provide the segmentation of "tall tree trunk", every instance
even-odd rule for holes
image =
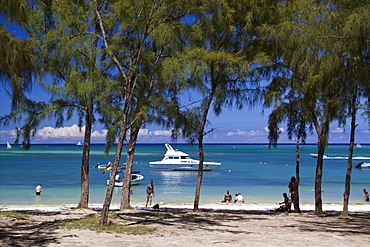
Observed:
[[[299,193],[300,175],[300,147],[301,131],[299,131],[296,142],[296,176],[297,182],[296,193],[294,194],[295,198],[293,198],[294,206],[294,212],[299,213],[301,212],[299,204]]]
[[[101,227],[107,225],[108,221],[108,217],[109,209],[111,202],[113,194],[113,190],[115,181],[115,173],[116,175],[118,169],[118,165],[120,161],[123,144],[124,141],[126,136],[126,118],[127,114],[123,113],[122,121],[117,144],[116,151],[112,168],[111,170],[109,183],[106,194],[105,200],[103,206],[100,224]]]
[[[203,164],[204,160],[203,143],[203,136],[198,138],[199,159],[198,172],[196,189],[194,202],[194,206],[193,210],[194,212],[199,211],[200,193],[201,186],[202,182],[203,174]]]
[[[131,208],[130,203],[130,182],[132,173],[132,169],[134,160],[134,153],[137,139],[140,128],[136,127],[132,127],[131,130],[130,139],[128,145],[127,158],[126,163],[126,167],[124,177],[123,187],[121,199],[120,210],[129,209]]]
[[[81,171],[81,194],[79,203],[76,208],[88,208],[89,196],[89,161],[90,147],[92,128],[92,120],[93,118],[92,113],[93,111],[91,106],[87,109],[85,117],[85,128],[84,141],[82,158]]]
[[[203,145],[203,141],[205,133],[204,132],[207,120],[208,113],[212,102],[213,96],[213,89],[212,92],[207,100],[204,112],[202,118],[202,122],[200,128],[198,132],[198,140],[199,158],[198,173],[196,189],[195,193],[194,206],[193,210],[194,212],[199,211],[200,193],[203,175],[203,166],[204,158]]]
[[[319,137],[318,148],[318,154],[316,170],[315,187],[315,213],[316,215],[320,215],[324,214],[322,207],[322,189],[321,184],[322,186],[323,162],[323,158],[325,151],[325,147],[326,146],[321,143],[321,138],[323,137]]]
[[[352,168],[352,163],[353,153],[355,138],[355,130],[357,126],[356,123],[356,115],[357,111],[356,104],[357,98],[355,93],[354,96],[351,103],[352,103],[351,110],[352,108],[351,115],[351,124],[350,141],[348,159],[346,176],[345,183],[345,190],[343,195],[344,199],[343,206],[343,210],[342,215],[344,216],[348,216],[348,208],[350,193],[351,176]]]
[[[325,149],[327,145],[328,141],[329,121],[328,119],[325,121],[320,125],[318,122],[317,118],[314,113],[312,113],[314,125],[316,130],[318,141],[317,145],[318,153],[315,182],[315,213],[316,215],[320,215],[324,214],[324,212],[322,208],[322,189],[321,185],[322,185],[323,163],[323,158],[325,153]]]

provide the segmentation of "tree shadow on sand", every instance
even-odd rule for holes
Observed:
[[[24,210],[18,212],[23,214],[33,216],[28,219],[18,219],[15,217],[0,215],[0,246],[46,246],[52,243],[56,244],[60,243],[56,231],[62,224],[61,218],[79,218],[84,217],[85,213],[80,214],[72,211],[54,212],[48,212],[36,210]]]
[[[131,226],[140,225],[158,227],[162,226],[190,231],[195,231],[199,230],[207,232],[225,232],[233,234],[247,234],[254,233],[256,230],[248,226],[253,222],[261,225],[260,229],[266,229],[274,227],[269,221],[273,218],[278,217],[282,217],[289,222],[278,227],[284,227],[288,230],[293,228],[301,232],[324,232],[336,234],[347,235],[351,234],[362,238],[370,235],[370,213],[355,213],[345,218],[341,217],[339,212],[330,212],[324,216],[315,216],[312,211],[303,212],[302,214],[267,211],[237,210],[220,210],[204,209],[200,212],[192,212],[192,210],[184,209],[161,208],[160,210],[132,210],[123,212],[115,211],[111,211],[110,219],[120,224]],[[46,246],[50,244],[59,244],[63,242],[61,238],[73,236],[73,234],[62,236],[57,231],[63,224],[63,219],[78,218],[85,218],[90,212],[71,211],[57,212],[22,211],[23,214],[33,215],[30,219],[17,219],[0,215],[0,246]]]
[[[46,246],[51,243],[58,243],[58,240],[54,232],[57,227],[53,222],[33,222],[29,220],[13,220],[16,221],[8,225],[1,224],[0,238],[1,240],[1,246]]]
[[[331,212],[323,216],[317,216],[308,211],[301,214],[289,213],[283,213],[274,211],[230,210],[202,210],[202,212],[191,212],[191,210],[182,210],[165,208],[157,211],[151,211],[141,210],[137,212],[121,213],[116,214],[121,223],[127,225],[147,225],[145,226],[155,225],[172,226],[181,229],[185,229],[191,231],[197,230],[214,231],[222,231],[236,234],[241,233],[248,234],[254,230],[246,227],[236,227],[231,222],[237,221],[243,223],[247,223],[253,221],[267,221],[272,217],[281,216],[292,218],[291,224],[287,224],[282,227],[289,228],[296,228],[300,231],[316,231],[332,233],[370,235],[370,214],[362,213],[353,214],[346,218],[342,218],[338,212]]]

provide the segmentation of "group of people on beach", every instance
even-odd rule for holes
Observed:
[[[296,178],[293,176],[290,181],[288,185],[289,191],[289,196],[288,194],[284,192],[283,195],[283,202],[279,203],[280,207],[276,210],[283,211],[289,211],[291,210],[291,206],[294,201],[296,198],[298,188],[298,184]],[[147,194],[146,205],[145,207],[150,206],[151,206],[152,202],[152,199],[154,195],[154,187],[153,180],[150,180],[150,182],[147,186],[146,193]],[[228,203],[232,202],[232,196],[229,190],[227,190],[225,195],[224,196],[224,200],[221,201],[221,203]],[[244,199],[242,194],[240,193],[236,193],[235,196],[234,203],[244,203]],[[41,195],[42,188],[41,184],[38,184],[35,189],[36,195]],[[365,201],[369,203],[369,194],[366,189],[363,189],[364,197]]]
[[[223,203],[228,203],[232,202],[232,196],[229,191],[228,189],[225,195],[224,196],[224,200],[220,202]],[[244,203],[244,199],[241,193],[237,193],[236,192],[235,197],[234,203]]]
[[[289,191],[289,196],[287,193],[283,193],[283,194],[284,201],[278,204],[280,204],[279,210],[283,211],[287,211],[291,210],[291,206],[294,201],[296,197],[298,188],[298,184],[296,178],[293,176],[290,181],[288,185]],[[228,203],[232,202],[232,196],[229,191],[228,189],[226,193],[224,196],[224,200],[221,201],[221,203]],[[235,194],[236,198],[235,197],[234,203],[244,203],[244,199],[241,193],[239,193]]]
[[[291,210],[292,203],[294,205],[295,200],[297,200],[296,195],[297,197],[298,187],[298,183],[295,177],[293,175],[288,185],[289,191],[289,196],[288,194],[284,192],[283,195],[283,202],[279,203],[280,205],[281,206],[277,209],[275,210],[279,211],[283,211],[285,212]]]

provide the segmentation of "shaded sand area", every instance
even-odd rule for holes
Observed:
[[[191,204],[161,205],[159,210],[150,210],[136,209],[119,212],[117,205],[111,207],[110,219],[116,223],[129,226],[145,226],[157,229],[152,233],[148,233],[144,235],[135,235],[123,233],[98,233],[85,229],[69,230],[61,225],[64,219],[78,219],[93,214],[100,215],[101,205],[93,205],[89,209],[79,210],[70,205],[60,206],[17,206],[3,207],[0,211],[11,211],[31,215],[26,219],[19,219],[8,216],[0,215],[0,246],[159,246],[283,246],[369,246],[370,236],[370,221],[369,204],[350,206],[350,215],[347,219],[340,216],[341,205],[329,205],[323,208],[328,213],[324,216],[314,216],[312,205],[302,205],[303,212],[299,214],[295,213],[276,212],[272,209],[277,205],[251,205],[219,204],[200,205],[202,212],[193,213]]]

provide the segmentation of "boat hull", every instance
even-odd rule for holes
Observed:
[[[139,174],[133,174],[133,177],[131,181],[130,180],[130,185],[139,185],[141,180],[143,180],[144,176]],[[122,180],[116,181],[115,182],[114,186],[117,187],[123,187],[123,178]],[[109,185],[109,181],[111,180],[107,180],[107,185]]]
[[[150,162],[150,170],[165,171],[198,171],[198,163],[186,164],[176,164],[172,163],[166,164],[160,163]],[[222,163],[206,162],[203,165],[203,171],[210,171],[220,166],[221,164]]]
[[[167,151],[161,161],[157,161],[149,162],[150,166],[150,170],[165,171],[199,171],[199,160],[190,159],[189,155],[176,149],[171,148],[173,147],[167,143],[165,145]],[[222,163],[212,162],[203,162],[203,171],[210,171],[215,168],[220,166]]]

